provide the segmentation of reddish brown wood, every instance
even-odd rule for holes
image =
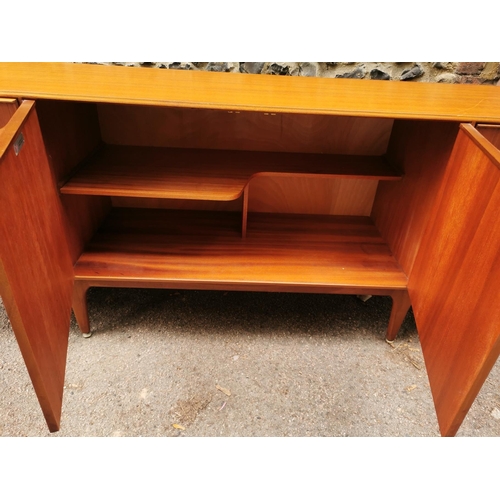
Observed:
[[[61,195],[61,200],[65,213],[65,224],[68,243],[72,260],[74,264],[83,251],[85,246],[91,239],[102,222],[111,209],[111,200],[107,197]]]
[[[351,177],[366,179],[400,179],[400,174],[389,166],[383,157],[285,153],[252,152],[112,146],[108,146],[78,171],[76,175],[60,189],[63,194],[73,194],[126,196],[181,199],[229,201],[240,197],[245,186],[253,175],[300,175],[306,177],[330,176]]]
[[[249,185],[247,184],[244,190],[243,195],[242,221],[242,238],[246,238],[247,231],[248,213],[249,188]]]
[[[393,120],[385,118],[363,118],[348,116],[338,116],[228,111],[212,109],[194,109],[186,108],[98,104],[100,126],[103,140],[107,144],[142,146],[231,150],[364,155],[381,155],[385,153],[390,135]]]
[[[466,131],[470,139],[480,148],[481,152],[489,158],[493,164],[499,167],[500,158],[499,149],[492,141],[486,138],[484,134],[483,134],[470,124],[461,124],[460,128]],[[496,132],[493,134],[489,134],[493,140],[497,139],[497,134]]]
[[[17,99],[12,99],[0,98],[0,129],[4,127],[9,121],[15,112],[18,106]]]
[[[378,184],[378,180],[340,178],[284,177],[256,176],[247,185],[251,191],[251,195],[248,199],[248,210],[252,212],[291,213],[301,213],[335,215],[355,215],[370,216]],[[112,197],[112,204],[117,207],[154,208],[189,210],[215,210],[242,211],[242,197],[232,201],[188,200],[178,200],[151,198],[123,197]]]
[[[429,216],[429,220],[412,273],[409,277],[409,289],[441,432],[444,436],[455,434],[491,368],[500,353],[500,237],[498,218],[500,211],[500,152],[492,149],[472,126],[464,125],[460,131],[435,205]]]
[[[71,175],[76,168],[83,160],[96,151],[101,141],[96,105],[91,103],[66,102],[40,99],[37,103],[37,112],[50,164],[59,186],[63,184]]]
[[[163,209],[184,210],[233,211],[242,212],[242,197],[232,201],[188,200],[175,200],[159,198],[113,197],[111,196],[112,206],[116,207],[131,208],[146,208]]]
[[[127,286],[324,293],[389,294],[394,299],[387,338],[392,338],[409,306],[406,274],[410,276],[410,290],[442,434],[454,434],[500,351],[498,302],[500,275],[499,174],[498,129],[479,126],[491,141],[466,125],[448,164],[459,121],[500,123],[500,95],[494,87],[418,84],[409,89],[407,83],[294,78],[52,64],[0,65],[0,94],[8,96],[92,102],[88,104],[41,102],[40,115],[52,172],[48,166],[34,114],[28,114],[32,103],[24,103],[0,132],[0,289],[44,412],[52,431],[58,427],[67,340],[68,305],[73,271],[66,247],[67,238],[75,260],[111,205],[107,196],[151,197],[145,202],[162,206],[158,198],[175,198],[178,207],[201,200],[243,208],[243,224],[240,213],[190,213],[115,211],[79,260],[73,306],[82,328],[89,329],[84,290],[89,286]],[[273,210],[266,204],[286,191],[276,210],[310,211],[303,198],[316,198],[311,213],[326,211],[322,198],[333,205],[338,191],[368,211],[372,200],[357,182],[370,183],[370,189],[387,178],[399,180],[380,183],[372,214],[376,227],[367,219],[249,214],[245,240],[239,236],[248,210]],[[77,183],[62,197],[68,214],[65,232],[55,185],[68,177],[101,140],[94,102],[124,105],[101,107],[100,118],[104,139],[126,144],[206,148],[197,151],[109,148],[76,174]],[[406,172],[402,181],[375,156],[359,156],[385,153],[390,120],[396,120],[387,155],[392,165]],[[29,139],[17,158],[12,151],[12,143],[23,126]],[[317,184],[348,179],[349,186],[330,183],[323,198]],[[251,192],[255,200],[238,198],[255,174]],[[105,117],[111,107],[119,114]],[[139,108],[138,104],[165,108]]]
[[[375,180],[354,178],[322,177],[316,178],[312,177],[258,176],[251,179],[249,186],[251,190],[251,195],[249,199],[249,211],[254,212],[281,213],[324,214],[335,215],[353,215],[370,216],[379,181]]]
[[[255,291],[392,295],[394,304],[388,336],[394,337],[409,306],[405,300],[407,280],[368,217],[301,216],[265,214],[249,214],[246,239],[241,239],[241,219],[237,213],[122,209],[114,209],[109,218],[88,247],[75,266],[77,288],[74,295],[73,307],[82,331],[89,332],[88,314],[85,296],[87,288],[93,286],[144,287]]]
[[[488,140],[495,148],[500,149],[500,126],[498,125],[480,124],[476,126],[478,130],[484,138]]]
[[[107,287],[133,287],[322,293],[391,295],[394,303],[388,333],[388,338],[394,338],[409,307],[406,289],[407,280],[369,219],[365,217],[301,216],[265,214],[249,214],[246,240],[241,239],[239,215],[235,213],[122,209],[115,209],[75,266],[76,284],[73,306],[78,322],[83,332],[89,331],[86,291],[90,286]]]
[[[0,292],[50,431],[55,431],[59,429],[68,338],[73,280],[73,270],[67,246],[61,207],[56,188],[46,155],[33,101],[24,101],[0,135],[0,183],[1,187],[0,206]],[[13,143],[21,131],[26,142],[17,156],[14,150]]]
[[[276,290],[281,284],[300,292],[300,288],[355,287],[394,289],[405,289],[407,280],[374,226],[367,217],[304,216],[290,215],[249,214],[246,240],[241,240],[241,219],[239,214],[227,212],[168,212],[157,210],[115,209],[75,265],[76,278],[90,280],[136,280],[137,284],[144,280],[156,280],[168,282],[174,287],[179,282],[189,282],[195,287],[201,283],[246,286],[264,291]]]
[[[390,162],[404,173],[403,180],[394,183],[380,182],[373,206],[372,217],[383,238],[388,244],[402,268],[408,276],[411,273],[416,255],[438,190],[441,185],[445,170],[457,133],[458,125],[444,122],[398,121],[394,126],[387,157]]]
[[[87,292],[89,287],[87,283],[83,281],[76,280],[74,285],[73,294],[72,305],[76,320],[80,329],[82,333],[90,333],[90,326],[88,313],[87,296]]]
[[[411,305],[411,300],[406,289],[401,291],[394,291],[390,293],[393,301],[393,305],[389,322],[388,330],[386,338],[389,341],[393,341],[396,337],[399,330]]]
[[[97,150],[101,142],[98,118],[95,104],[88,103],[66,102],[46,100],[39,100],[37,104],[37,111],[47,153],[50,165],[59,187],[66,181],[82,161]],[[75,262],[111,207],[111,202],[108,198],[85,196],[78,197],[62,196],[62,201],[64,209],[67,238],[73,263]]]

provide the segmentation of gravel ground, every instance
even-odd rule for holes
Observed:
[[[4,309],[0,302],[0,436],[433,436],[439,436],[438,427],[413,316],[409,313],[394,346],[383,341],[391,304],[389,298],[375,297],[364,303],[352,296],[156,290],[90,289],[89,304],[93,337],[84,339],[72,319],[70,335],[61,431],[52,435],[48,431]],[[500,362],[496,363],[459,432],[458,436],[500,436]]]

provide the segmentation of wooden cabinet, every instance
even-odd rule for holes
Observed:
[[[499,88],[390,82],[292,78],[63,64],[0,64],[0,180],[4,189],[0,201],[0,290],[50,430],[59,428],[70,310],[72,305],[82,332],[90,332],[85,295],[88,287],[140,287],[388,295],[394,300],[387,337],[393,340],[409,307],[413,306],[442,435],[454,435],[500,352],[499,286],[500,282],[499,182],[500,96]]]

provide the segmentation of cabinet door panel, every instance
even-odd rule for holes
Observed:
[[[33,101],[24,101],[0,133],[0,292],[50,431],[56,431],[59,427],[67,350],[73,279],[73,271],[68,250],[60,203],[53,176],[48,163]]]
[[[462,125],[446,171],[442,186],[433,209],[409,281],[409,289],[441,432],[444,436],[455,434],[500,353],[500,160],[500,153],[470,125]]]

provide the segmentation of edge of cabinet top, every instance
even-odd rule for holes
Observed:
[[[32,98],[181,107],[255,111],[277,113],[297,113],[343,115],[372,117],[405,118],[500,123],[500,90],[499,86],[446,84],[411,82],[317,78],[176,70],[70,63],[0,63],[0,97]]]

